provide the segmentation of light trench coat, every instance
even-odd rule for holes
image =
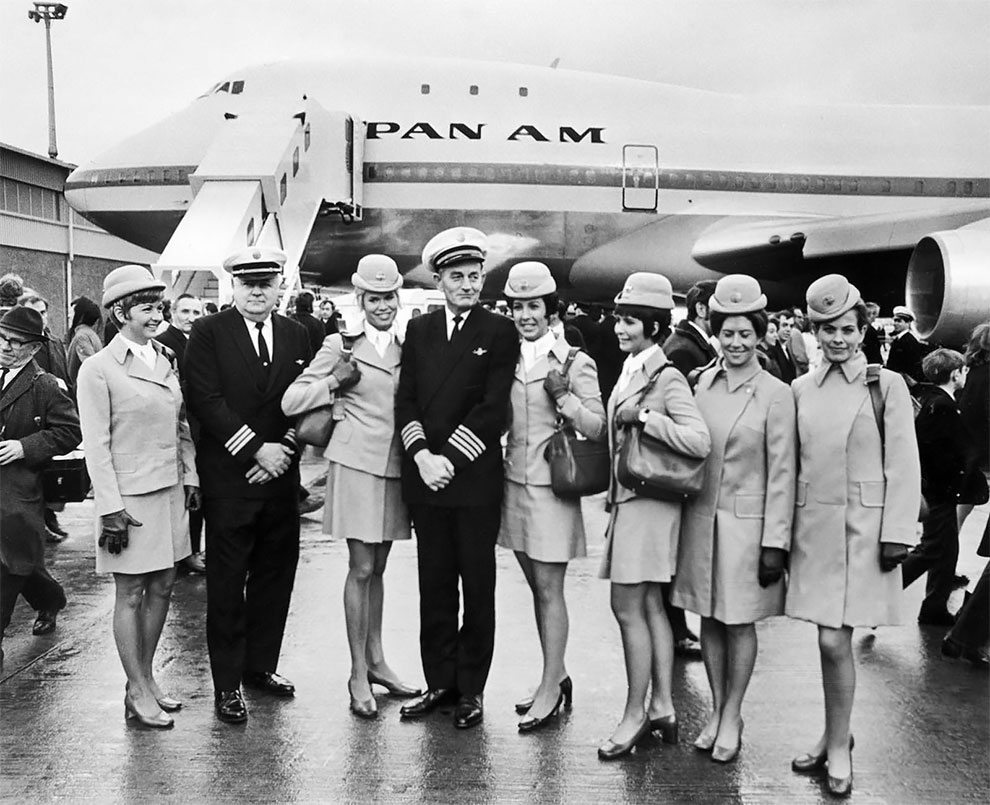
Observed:
[[[650,504],[639,509],[635,523],[626,518],[630,532],[637,532],[633,539],[643,539],[645,532],[667,552],[676,558],[682,511],[682,502],[639,498],[635,492],[618,483],[616,471],[624,430],[616,426],[616,414],[625,409],[649,409],[647,422],[642,426],[646,434],[689,456],[704,457],[710,452],[710,435],[694,401],[691,391],[684,376],[674,368],[665,370],[643,398],[643,391],[652,375],[669,362],[661,348],[650,356],[624,389],[619,392],[617,384],[608,401],[609,440],[612,469],[607,501],[612,517],[608,530],[600,577],[612,578],[612,541],[630,538],[614,527],[619,506],[636,498]]]
[[[522,484],[550,486],[550,468],[544,454],[559,415],[574,427],[576,431],[592,441],[603,441],[605,436],[605,419],[594,361],[583,352],[578,352],[568,370],[569,391],[557,406],[542,387],[550,368],[561,371],[571,348],[563,338],[558,338],[545,358],[538,360],[527,375],[521,357],[518,362],[510,395],[509,422],[504,467],[506,480]]]
[[[329,461],[382,478],[399,478],[401,467],[401,442],[395,427],[395,395],[400,373],[401,348],[393,339],[383,357],[379,355],[373,344],[363,335],[356,338],[350,360],[356,363],[361,373],[359,383],[340,394],[345,418],[336,424],[324,455]],[[282,408],[285,415],[292,416],[333,403],[335,396],[325,381],[343,354],[343,339],[338,333],[326,337],[321,348],[307,368],[296,378],[283,395]]]
[[[695,391],[697,405],[710,430],[713,448],[707,460],[705,483],[701,495],[685,504],[681,528],[676,578],[670,599],[675,605],[728,624],[743,624],[783,613],[785,585],[783,580],[762,589],[757,581],[761,547],[790,548],[797,471],[795,409],[791,388],[757,365],[745,376],[730,382],[721,362],[700,375]]]
[[[885,444],[881,441],[866,379],[867,360],[860,353],[841,364],[827,362],[792,383],[796,403],[800,457],[786,614],[832,628],[900,623],[902,586],[900,571],[882,572],[879,564],[881,543],[899,543],[910,546],[917,542],[917,518],[920,502],[920,465],[911,403],[905,382],[898,374],[882,369],[879,381],[884,403]]]

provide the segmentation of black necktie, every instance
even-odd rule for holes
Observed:
[[[269,368],[270,364],[270,356],[267,344],[263,335],[263,329],[264,325],[261,321],[255,324],[255,326],[258,331],[258,352],[263,367],[266,372]]]
[[[0,397],[5,392],[6,388],[6,379],[10,369],[4,368],[0,372]]]
[[[461,329],[461,324],[464,318],[462,314],[458,314],[453,317],[453,328],[451,334],[450,341],[453,342],[456,337]]]

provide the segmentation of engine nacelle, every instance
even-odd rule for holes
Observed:
[[[906,301],[916,318],[916,328],[921,337],[936,343],[964,345],[976,325],[990,320],[990,232],[981,222],[971,227],[933,233],[921,239],[911,255],[906,278]]]

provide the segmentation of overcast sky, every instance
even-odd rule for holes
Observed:
[[[990,3],[985,0],[821,0],[366,0],[68,0],[68,16],[52,25],[55,73],[59,158],[83,163],[119,140],[181,108],[225,74],[256,62],[345,51],[377,51],[413,56],[425,54],[547,65],[559,57],[561,66],[758,96],[859,103],[990,104]],[[44,27],[27,20],[32,0],[0,0],[0,141],[43,154],[48,144]]]

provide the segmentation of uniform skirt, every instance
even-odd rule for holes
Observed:
[[[552,563],[568,562],[572,559],[586,556],[586,538],[579,500],[567,500],[557,497],[549,486],[522,484],[507,480],[503,499],[501,523],[497,544],[505,548],[520,552],[537,561]]]
[[[606,532],[606,542],[599,576],[620,584],[636,584],[646,582],[669,582],[675,573],[677,552],[677,535],[662,522],[669,516],[665,510],[669,504],[645,498],[636,497],[618,504],[613,504]]]
[[[410,538],[410,521],[407,508],[402,499],[400,480],[380,477],[330,461],[328,473],[324,515],[323,532],[337,539],[354,539],[367,543],[379,543]]]
[[[101,527],[99,517],[96,526],[96,572],[104,573],[142,574],[170,568],[177,562],[191,554],[191,548],[183,484],[177,484],[169,488],[142,495],[123,495],[122,499],[125,511],[143,525],[128,528],[128,546],[118,554],[110,554],[106,549],[98,546]]]

